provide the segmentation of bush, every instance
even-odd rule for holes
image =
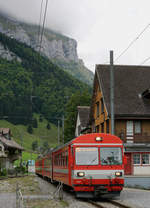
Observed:
[[[16,173],[26,173],[26,168],[23,166],[19,166],[15,168]]]
[[[38,147],[38,141],[33,141],[32,144],[32,150],[34,150],[35,151]]]
[[[7,172],[6,168],[3,168],[0,173],[1,176],[7,176]]]
[[[33,128],[37,128],[38,127],[38,123],[36,118],[35,117],[32,121],[32,124]]]
[[[39,120],[41,122],[43,122],[43,118],[42,115],[40,115]]]

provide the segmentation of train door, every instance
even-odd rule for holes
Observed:
[[[73,146],[72,148],[70,144],[69,147],[69,153],[68,157],[69,155],[68,159],[69,158],[68,162],[69,162],[68,166],[69,176],[69,185],[72,185],[72,176],[73,172],[74,160],[74,153]]]
[[[127,157],[127,162],[124,166],[125,171],[125,175],[132,175],[132,160],[131,153],[125,153],[126,159]]]

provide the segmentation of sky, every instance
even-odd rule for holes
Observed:
[[[94,72],[96,64],[100,64],[109,63],[109,56],[110,50],[114,50],[114,64],[137,65],[141,65],[145,59],[150,57],[150,0],[48,0],[48,6],[46,22],[46,27],[53,29],[76,40],[78,44],[77,50],[79,56],[90,70]],[[0,0],[0,10],[5,12],[21,20],[28,22],[39,24],[41,0]],[[130,48],[117,60],[116,59],[129,45],[133,41]],[[150,59],[143,64],[148,66],[150,63]],[[46,0],[43,0],[43,6],[45,6]],[[139,35],[144,29],[144,31],[139,37]]]

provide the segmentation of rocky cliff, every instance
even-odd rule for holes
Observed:
[[[57,64],[64,70],[68,72],[72,75],[81,80],[91,85],[93,81],[93,73],[85,67],[83,61],[78,58],[77,49],[77,44],[76,40],[70,38],[49,29],[45,29],[41,46],[40,51],[43,55],[47,56],[49,59]],[[0,14],[0,32],[5,34],[13,39],[14,38],[19,41],[24,43],[33,48],[37,51],[39,51],[39,46],[40,38],[38,35],[39,31],[39,27],[36,25],[32,25],[25,23],[20,22],[16,20],[5,15]],[[14,54],[11,54],[6,48],[5,50],[3,46],[0,46],[0,54],[4,59],[4,57],[10,60],[14,57]],[[5,51],[7,53],[4,53],[4,49]]]

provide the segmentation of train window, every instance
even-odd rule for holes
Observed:
[[[117,147],[101,147],[100,150],[100,157],[101,165],[118,165],[122,164],[122,153],[121,148]]]
[[[75,156],[76,160],[76,165],[98,165],[99,162],[98,157],[98,148],[96,147],[78,147],[77,149],[76,147],[76,152]]]

